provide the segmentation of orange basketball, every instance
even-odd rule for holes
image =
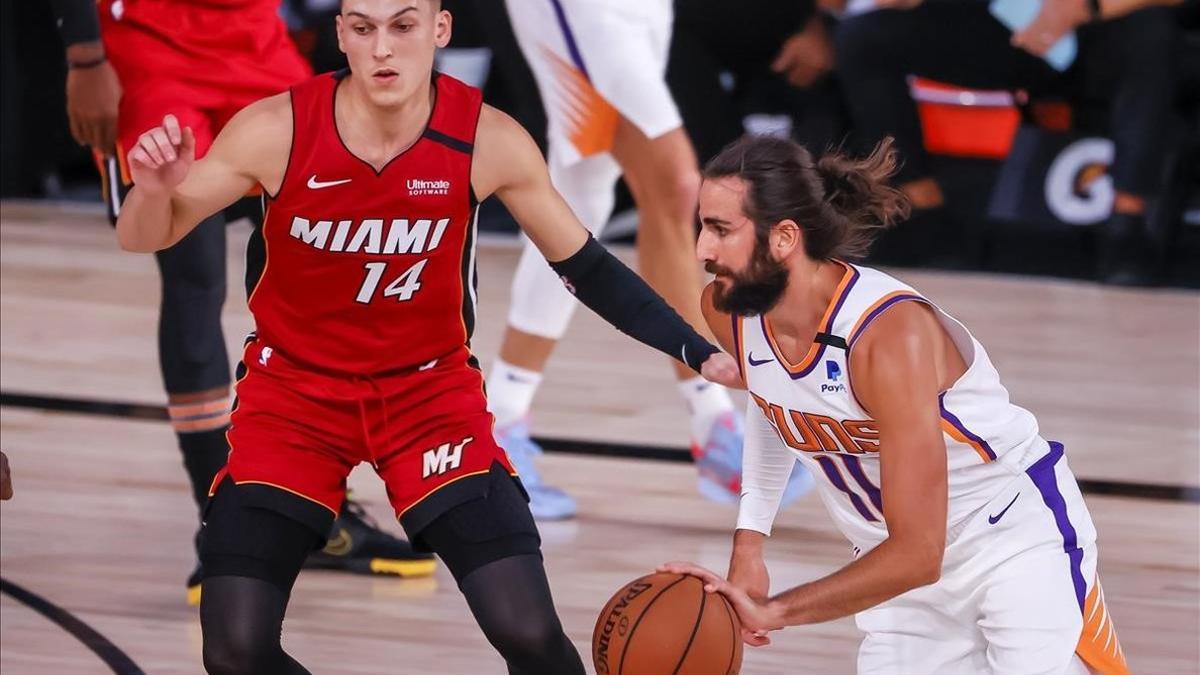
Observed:
[[[597,675],[731,675],[739,672],[742,658],[742,643],[738,619],[733,609],[722,595],[704,592],[703,582],[696,577],[669,573],[658,573],[636,579],[619,590],[607,603],[599,616],[593,633],[592,656]]]

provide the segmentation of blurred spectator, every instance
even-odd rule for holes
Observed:
[[[1037,9],[1028,8],[1036,17],[1016,34],[994,16],[1008,9],[980,0],[876,0],[875,9],[842,21],[835,37],[838,65],[857,136],[865,147],[888,135],[894,135],[905,162],[898,179],[920,212],[898,232],[910,254],[934,255],[955,238],[940,212],[945,198],[923,151],[921,129],[907,79],[910,74],[975,89],[1023,89],[1031,95],[1068,94],[1084,85],[1101,85],[1110,103],[1109,133],[1115,143],[1115,160],[1110,170],[1116,194],[1111,216],[1100,231],[1099,276],[1117,284],[1147,284],[1154,279],[1157,254],[1146,223],[1146,200],[1158,190],[1166,126],[1174,93],[1178,24],[1165,4],[1177,4],[1172,0],[1046,0]],[[1044,57],[1063,37],[1077,35],[1077,56],[1066,72],[1057,71]],[[908,262],[923,262],[911,255]]]
[[[808,0],[781,2],[777,0],[746,0],[735,7],[717,0],[677,0],[667,80],[702,164],[744,132],[744,121],[748,113],[775,112],[789,116],[794,137],[817,150],[838,142],[845,131],[845,114],[836,82],[830,76],[835,64],[830,18],[819,13],[824,4]]]

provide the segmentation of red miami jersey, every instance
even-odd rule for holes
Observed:
[[[370,376],[425,365],[469,344],[475,315],[475,243],[477,204],[470,182],[473,142],[482,102],[481,91],[443,74],[434,73],[435,96],[431,116],[419,140],[378,170],[349,151],[335,126],[334,103],[339,83],[347,71],[310,78],[290,89],[294,126],[292,146],[282,185],[276,195],[267,197],[264,224],[249,243],[246,286],[259,340],[298,364],[333,373]]]

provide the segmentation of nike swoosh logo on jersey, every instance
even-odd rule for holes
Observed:
[[[315,173],[309,179],[307,183],[307,187],[315,190],[339,185],[351,182],[352,179],[348,179],[329,181],[318,181]]]
[[[1019,492],[1001,512],[995,515],[990,515],[988,519],[989,524],[994,525],[1002,518],[1020,496]]]
[[[753,366],[757,366],[765,364],[775,360],[770,358],[763,360],[758,360],[754,359],[752,352],[748,356],[749,365]]]

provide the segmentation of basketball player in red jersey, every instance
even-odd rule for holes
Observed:
[[[450,39],[451,18],[435,0],[344,0],[337,22],[338,39],[351,67],[342,73],[319,76],[247,107],[229,121],[203,159],[195,162],[196,132],[171,115],[143,135],[129,157],[135,184],[117,221],[118,239],[129,251],[160,251],[186,236],[201,219],[260,185],[269,202],[265,224],[249,247],[250,305],[258,330],[245,345],[233,415],[229,464],[214,482],[200,548],[205,577],[201,612],[205,666],[213,673],[306,673],[280,646],[282,619],[292,585],[307,552],[322,544],[344,493],[346,475],[358,462],[370,462],[385,482],[398,518],[416,543],[439,554],[460,586],[478,623],[514,673],[583,673],[583,666],[556,615],[541,559],[540,541],[523,491],[504,452],[494,441],[480,373],[469,348],[475,305],[474,220],[478,201],[493,194],[501,199],[577,298],[622,330],[723,384],[738,382],[736,363],[704,340],[638,278],[591,238],[550,184],[546,164],[527,133],[506,115],[482,104],[479,91],[432,70],[434,52]]]
[[[158,124],[169,111],[194,131],[197,157],[204,156],[220,128],[241,108],[311,76],[311,71],[291,41],[278,14],[279,0],[210,0],[206,2],[107,0],[53,0],[67,51],[69,69],[67,83],[68,114],[75,139],[96,150],[109,217],[115,220],[132,179],[125,159],[140,133]],[[208,216],[176,245],[156,253],[162,284],[159,332],[159,355],[170,415],[197,504],[202,509],[215,473],[225,464],[228,448],[230,370],[220,316],[226,295],[225,217],[219,212]],[[432,574],[435,564],[430,556],[415,553],[407,543],[385,533],[360,516],[362,508],[348,500],[334,526],[329,547],[308,557],[307,566],[408,575]],[[188,603],[199,603],[200,569],[188,579]]]

